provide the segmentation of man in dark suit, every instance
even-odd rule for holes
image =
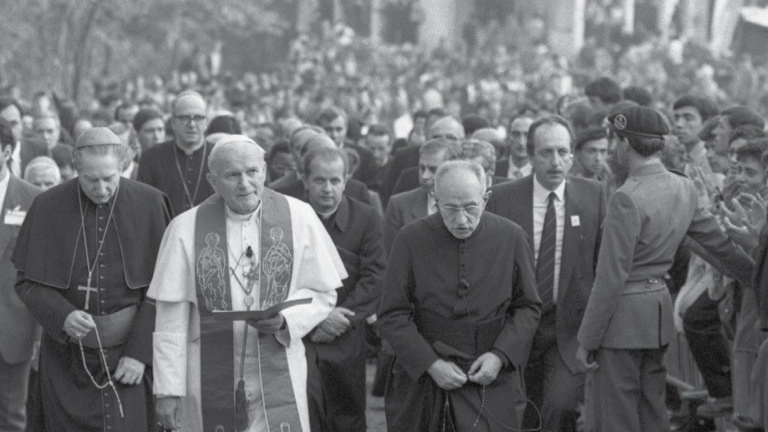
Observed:
[[[0,430],[23,432],[26,427],[26,414],[25,405],[27,400],[28,382],[35,341],[37,330],[35,319],[21,301],[13,288],[15,281],[15,268],[10,259],[21,224],[33,199],[41,190],[21,180],[10,172],[9,165],[15,142],[11,124],[6,119],[0,119],[0,194],[0,209],[2,209],[2,223],[0,227],[0,272],[3,276],[0,280]]]
[[[600,243],[600,232],[605,210],[605,200],[602,186],[599,182],[579,178],[566,180],[567,173],[572,163],[573,133],[567,121],[560,116],[550,116],[538,120],[530,126],[527,146],[534,173],[516,181],[494,187],[487,206],[488,211],[509,219],[521,226],[531,241],[536,261],[537,281],[542,302],[542,314],[525,372],[525,381],[528,397],[541,411],[542,431],[576,431],[574,409],[583,397],[585,374],[579,371],[575,356],[578,343],[576,336],[595,276],[596,259]],[[532,409],[528,411],[523,428],[537,428],[538,422]],[[547,218],[551,207],[555,219]]]
[[[419,177],[420,187],[409,191],[398,194],[392,197],[387,206],[384,219],[384,244],[388,255],[396,235],[402,227],[409,223],[437,212],[434,196],[434,176],[439,166],[446,161],[460,159],[463,154],[459,142],[444,138],[430,140],[419,148],[420,155],[419,162]]]
[[[301,145],[296,148],[300,160],[312,150],[323,147],[332,148],[336,146],[330,138],[322,134],[307,130],[307,132],[302,131]],[[290,175],[282,178],[275,182],[271,183],[268,187],[275,191],[301,200],[305,193],[304,184],[299,176]],[[366,204],[373,205],[370,192],[366,186],[362,182],[349,178],[344,189],[344,194]]]
[[[308,395],[310,402],[310,416],[313,428],[322,431],[366,431],[365,406],[365,323],[367,318],[375,313],[384,276],[385,260],[380,216],[371,207],[342,195],[348,174],[348,163],[342,150],[334,148],[321,148],[309,152],[304,159],[304,179],[307,200],[318,215],[334,243],[349,275],[338,292],[336,307],[307,337],[308,379]]]
[[[412,167],[418,167],[420,156],[420,147],[414,146],[410,146],[396,152],[393,156],[387,177],[381,191],[382,202],[386,205],[391,196],[395,195],[394,191],[404,171]],[[427,122],[427,140],[438,138],[444,138],[457,141],[465,138],[465,133],[462,125],[456,118],[443,116],[432,123]]]
[[[13,99],[5,97],[0,99],[0,117],[9,122],[10,128],[13,138],[14,146],[9,166],[10,170],[16,177],[21,178],[28,163],[37,156],[50,156],[45,143],[36,137],[23,135],[22,113],[21,106]]]
[[[370,184],[374,179],[376,172],[376,167],[373,155],[371,151],[356,144],[356,142],[347,142],[347,134],[349,123],[348,115],[341,108],[329,107],[321,111],[316,122],[334,142],[338,148],[347,148],[352,149],[358,153],[360,157],[359,165],[352,177],[357,180],[365,184]]]
[[[527,150],[527,139],[529,129],[533,121],[530,117],[520,116],[515,118],[510,122],[507,134],[507,140],[509,147],[508,153],[510,157],[497,161],[496,172],[499,176],[507,177],[512,180],[517,180],[530,174],[532,169]]]

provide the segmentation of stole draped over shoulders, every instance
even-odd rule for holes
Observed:
[[[156,328],[153,340],[155,369],[154,393],[159,397],[168,396],[182,397],[182,430],[201,431],[205,415],[201,393],[208,390],[201,388],[201,350],[205,349],[201,335],[201,310],[205,305],[199,304],[196,286],[196,256],[195,233],[201,205],[180,215],[172,221],[164,236],[148,295],[156,300],[158,309]],[[290,339],[283,347],[286,353],[290,376],[303,429],[308,431],[308,420],[306,394],[306,362],[301,338],[326,317],[335,304],[336,290],[347,275],[333,243],[315,213],[307,204],[264,189],[262,207],[273,205],[272,199],[287,199],[293,239],[293,252],[292,275],[286,300],[312,297],[312,303],[292,307],[282,311]],[[261,243],[270,242],[269,233],[263,233]],[[222,380],[222,386],[228,388],[233,381]],[[214,194],[205,204],[222,198]],[[269,398],[271,394],[265,393],[264,398]]]

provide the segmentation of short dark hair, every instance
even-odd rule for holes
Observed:
[[[51,154],[51,157],[59,168],[64,168],[68,166],[74,167],[73,150],[72,146],[64,145],[56,145],[50,150]]]
[[[491,125],[489,120],[485,117],[474,113],[472,113],[465,116],[461,119],[461,123],[465,131],[466,136],[470,136],[475,130],[487,127]]]
[[[126,101],[117,106],[113,114],[113,119],[116,121],[120,120],[119,119],[119,114],[121,110],[127,109],[135,106],[137,107],[139,106],[135,103]]]
[[[578,132],[576,135],[574,150],[579,151],[584,144],[588,142],[602,139],[607,137],[607,133],[605,128],[600,126],[591,126],[587,128]]]
[[[623,91],[623,98],[626,100],[631,100],[642,106],[650,106],[653,100],[651,93],[646,89],[642,87],[636,86],[628,86]]]
[[[662,137],[643,137],[635,135],[623,135],[613,130],[609,131],[609,137],[618,136],[627,139],[630,147],[642,157],[649,157],[656,153],[663,151],[665,147],[665,139]]]
[[[331,106],[323,109],[318,115],[316,120],[316,124],[321,126],[336,119],[340,117],[344,119],[345,122],[347,122],[348,118],[346,113],[340,108],[335,107]]]
[[[622,91],[618,84],[612,79],[608,77],[600,77],[587,84],[585,88],[585,94],[590,97],[596,97],[606,104],[613,104],[620,101],[622,98]]]
[[[426,120],[428,114],[426,110],[420,109],[413,113],[412,118],[414,122],[418,119],[421,118],[425,119]]]
[[[15,146],[15,140],[14,136],[10,122],[3,118],[0,118],[0,152],[9,145],[13,147]]]
[[[24,113],[19,102],[12,98],[8,97],[0,97],[0,111],[4,111],[6,109],[10,106],[15,106],[21,115],[25,114]]]
[[[310,169],[312,162],[318,159],[328,162],[336,160],[342,160],[344,167],[344,173],[346,176],[349,172],[349,160],[344,150],[337,148],[324,147],[315,149],[304,155],[302,162],[303,168],[303,175],[308,179],[311,174]]]
[[[216,133],[241,134],[242,132],[241,126],[239,121],[235,116],[225,114],[217,116],[210,120],[205,133],[206,136]]]
[[[390,130],[386,125],[380,124],[373,124],[368,127],[367,136],[387,136],[391,138],[392,134]]]
[[[695,108],[701,117],[702,121],[706,121],[718,114],[718,108],[714,101],[706,97],[695,95],[684,95],[676,100],[673,104],[673,110],[680,109],[686,107],[691,107]]]
[[[698,138],[706,142],[715,140],[714,130],[717,126],[719,121],[719,116],[714,116],[704,121],[701,129],[698,134]]]
[[[163,117],[163,113],[158,110],[154,108],[144,108],[140,109],[134,117],[132,123],[134,130],[138,132],[142,128],[144,124],[152,120],[157,119],[161,119],[165,125],[165,121]]]
[[[762,160],[762,156],[765,151],[768,147],[768,140],[762,139],[755,140],[750,140],[742,147],[737,150],[736,155],[737,159],[740,160],[744,158],[752,158],[763,164]]]
[[[275,155],[279,153],[285,153],[290,155],[291,153],[289,142],[285,140],[282,140],[275,143],[266,154],[265,159],[267,162],[271,162]]]
[[[754,110],[745,106],[735,106],[730,108],[726,109],[721,112],[721,116],[726,116],[729,124],[733,130],[734,129],[743,125],[754,125],[762,130],[765,126],[765,121],[763,117]]]
[[[756,126],[751,124],[744,124],[733,129],[729,137],[728,142],[729,144],[737,139],[751,140],[765,137],[766,135],[762,128]]]
[[[537,129],[541,126],[546,125],[561,125],[567,129],[570,139],[570,148],[572,152],[574,150],[575,138],[573,130],[569,122],[564,118],[558,115],[547,115],[549,116],[542,117],[534,121],[529,128],[527,138],[527,153],[532,156],[535,154],[535,137]]]

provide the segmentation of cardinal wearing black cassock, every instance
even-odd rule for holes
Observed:
[[[97,204],[89,199],[76,178],[43,193],[34,201],[21,228],[12,259],[18,272],[16,287],[19,296],[44,329],[40,357],[40,388],[45,428],[49,431],[139,431],[156,430],[151,392],[152,335],[155,318],[155,306],[145,295],[153,273],[157,251],[164,231],[170,220],[170,205],[165,195],[153,188],[128,179],[121,179],[114,195],[104,204]],[[99,331],[99,341],[92,330],[82,341],[82,346],[62,330],[68,314],[76,310],[85,310],[99,324],[101,318],[112,316],[124,321],[123,334],[108,331],[106,323]],[[138,360],[145,365],[143,381],[136,385],[124,385],[112,378],[115,389],[108,385],[101,389],[94,386],[107,384],[122,357]],[[88,266],[93,267],[92,280],[88,285]],[[88,265],[86,259],[84,238],[87,242]],[[99,355],[101,344],[103,356]]]
[[[400,432],[474,431],[498,432],[520,429],[516,411],[524,401],[520,378],[540,316],[540,301],[537,293],[531,251],[523,230],[514,223],[484,212],[476,228],[468,238],[462,240],[452,236],[439,212],[407,225],[398,234],[391,253],[379,311],[379,324],[382,337],[391,345],[396,357],[386,389],[385,406],[388,428]],[[443,391],[426,371],[438,359],[454,362],[466,373],[477,358],[487,352],[497,354],[503,365],[496,379],[484,387],[469,381],[456,390]]]

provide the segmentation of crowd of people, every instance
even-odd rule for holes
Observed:
[[[377,358],[373,395],[384,396],[387,425],[390,431],[660,431],[680,428],[682,415],[704,421],[722,418],[744,430],[768,429],[768,282],[764,278],[768,247],[768,133],[766,129],[766,73],[746,60],[730,82],[719,79],[713,66],[672,44],[637,46],[618,58],[590,45],[572,66],[537,43],[515,52],[483,40],[472,50],[438,49],[428,55],[408,46],[386,47],[358,41],[342,31],[295,41],[286,64],[274,72],[237,78],[204,70],[182,72],[168,82],[135,80],[86,107],[42,91],[27,99],[13,92],[0,98],[0,200],[3,218],[0,242],[0,430],[366,431],[366,361]],[[668,384],[669,345],[683,335],[708,394],[690,413],[673,401],[679,389]]]

